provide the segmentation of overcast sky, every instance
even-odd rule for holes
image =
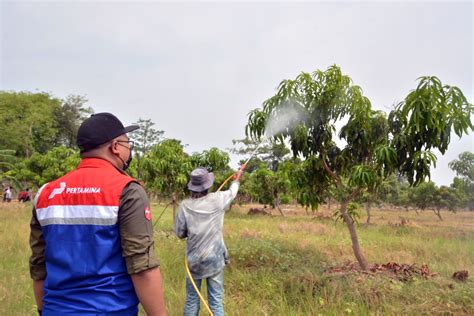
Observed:
[[[151,118],[167,137],[181,139],[189,153],[215,147],[223,149],[233,146],[230,140],[243,137],[248,112],[270,97],[281,80],[295,77],[302,71],[309,72],[336,64],[360,86],[375,108],[387,111],[416,87],[416,79],[423,75],[437,75],[443,83],[460,87],[472,104],[473,97],[473,2],[330,2],[294,3],[248,2],[232,3],[190,2],[174,3],[144,2],[9,2],[1,1],[0,6],[1,32],[0,89],[18,91],[46,91],[59,98],[72,94],[86,95],[95,112],[109,111],[115,113],[126,125],[142,118]],[[446,165],[464,150],[474,151],[474,136],[470,135],[459,140],[454,136],[448,153],[438,159],[438,168],[433,171],[433,180],[439,184],[450,184],[454,175]]]

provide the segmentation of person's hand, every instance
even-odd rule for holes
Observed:
[[[240,178],[243,172],[243,170],[241,170],[237,171],[234,175],[234,180],[236,181],[240,181]]]
[[[234,175],[234,179],[235,181],[239,181],[241,176],[242,175],[244,171],[247,166],[247,163],[244,163],[240,168]]]

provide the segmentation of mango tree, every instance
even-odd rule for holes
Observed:
[[[326,197],[331,185],[335,185],[340,206],[340,214],[348,228],[354,253],[362,269],[367,270],[369,266],[360,246],[354,220],[348,205],[365,190],[371,190],[380,184],[384,178],[397,170],[401,175],[406,176],[411,184],[418,184],[430,175],[430,166],[435,163],[436,156],[429,150],[437,149],[444,153],[449,143],[452,128],[459,137],[473,128],[470,119],[472,107],[459,89],[455,87],[443,86],[436,77],[422,77],[417,88],[408,95],[390,114],[388,120],[384,112],[373,110],[369,99],[364,96],[360,87],[352,84],[352,80],[335,65],[324,71],[316,71],[311,74],[303,72],[293,80],[285,80],[281,82],[275,95],[263,102],[263,109],[256,109],[250,113],[246,133],[252,137],[258,138],[265,134],[265,125],[270,118],[280,117],[280,124],[284,124],[285,116],[281,115],[290,104],[304,114],[305,118],[296,126],[288,126],[274,137],[281,141],[288,140],[294,155],[305,158],[303,164],[305,177],[299,186],[305,193],[300,202],[305,206],[316,208]],[[340,126],[339,141],[335,132]]]
[[[198,167],[202,167],[206,168],[209,172],[213,172],[215,176],[215,186],[219,187],[233,172],[229,166],[230,158],[228,153],[217,148],[213,147],[200,153],[194,153],[190,158],[191,163],[193,169]]]
[[[281,197],[289,192],[290,186],[291,186],[288,172],[288,168],[291,167],[290,162],[285,162],[283,166],[281,163],[279,170],[275,171],[270,170],[265,163],[261,163],[258,169],[250,174],[250,189],[254,200],[266,205],[268,204],[273,208],[277,208],[281,215],[285,216],[280,206],[281,204]],[[287,168],[283,168],[284,165]]]
[[[430,208],[434,209],[435,205],[435,200],[437,193],[438,188],[436,186],[433,182],[429,181],[430,182],[424,182],[420,184],[416,187],[411,189],[409,195],[412,204],[418,209],[423,211]]]
[[[279,164],[285,161],[290,153],[287,147],[284,143],[276,142],[267,138],[262,141],[257,141],[247,137],[243,139],[232,140],[234,147],[229,150],[233,153],[245,157],[245,161],[251,154],[255,154],[253,158],[249,163],[246,169],[247,172],[251,172],[257,168],[261,161],[265,162],[272,171],[277,171]]]
[[[449,164],[449,166],[452,170],[456,172],[457,177],[453,181],[452,187],[457,191],[462,194],[462,201],[464,205],[470,210],[474,210],[474,153],[470,152],[464,152],[459,155],[459,159],[451,161]]]
[[[135,151],[134,155],[136,174],[139,180],[142,178],[142,167],[141,165],[143,156],[150,151],[152,147],[159,143],[162,139],[164,132],[165,131],[157,130],[153,127],[156,124],[150,120],[152,119],[145,119],[139,118],[139,120],[134,124],[140,127],[138,130],[134,131],[129,134],[131,140],[135,142]]]
[[[156,194],[165,197],[171,197],[173,208],[173,220],[175,217],[178,199],[183,196],[188,179],[189,174],[192,168],[188,155],[184,152],[183,147],[180,141],[172,139],[168,139],[154,146],[143,158],[142,164],[143,180],[147,188]]]
[[[434,202],[434,212],[442,222],[443,219],[441,215],[441,210],[446,209],[450,211],[455,213],[461,203],[461,198],[459,192],[452,188],[445,186],[440,186],[436,192]]]

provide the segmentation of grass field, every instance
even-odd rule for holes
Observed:
[[[340,223],[334,223],[323,209],[318,216],[308,215],[302,210],[289,206],[286,211],[291,216],[246,216],[247,207],[234,206],[226,216],[224,234],[231,257],[231,264],[226,268],[225,281],[225,307],[227,315],[345,315],[441,314],[474,315],[474,212],[444,213],[444,221],[440,222],[433,212],[424,212],[418,215],[414,212],[373,210],[373,225],[360,225],[358,229],[361,245],[370,263],[386,263],[390,261],[420,265],[426,263],[438,276],[426,280],[418,277],[402,282],[384,275],[359,273],[347,273],[331,274],[326,271],[330,267],[343,265],[348,261],[354,261],[347,229]],[[31,205],[0,204],[0,315],[34,315],[36,310],[31,287],[28,268],[29,247],[28,242]],[[172,231],[172,217],[169,208],[155,227],[155,244],[161,263],[167,305],[170,315],[181,315],[185,296],[184,283],[185,274],[183,264],[185,243],[175,237]],[[467,282],[456,282],[450,277],[457,270],[468,270],[471,275]],[[154,219],[161,213],[162,206],[153,204]],[[409,219],[408,225],[400,226],[400,216]]]

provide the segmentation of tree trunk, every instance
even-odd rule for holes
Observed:
[[[172,193],[172,199],[173,215],[173,227],[174,227],[176,215],[177,203],[176,193]]]
[[[367,213],[367,218],[366,223],[369,224],[370,224],[371,216],[371,203],[369,202],[368,201],[366,209]]]
[[[330,213],[331,209],[331,198],[329,198],[328,201],[328,210]]]
[[[364,256],[360,247],[357,234],[355,227],[354,222],[350,216],[349,216],[347,208],[350,200],[345,200],[341,202],[341,213],[348,228],[350,233],[353,251],[356,258],[362,270],[368,270],[369,266],[367,261]]]
[[[442,219],[439,207],[438,209],[433,210],[434,212],[438,217],[440,221],[443,221],[443,217]]]
[[[281,208],[280,207],[280,201],[278,197],[275,202],[275,205],[278,210],[283,217],[285,216]]]

